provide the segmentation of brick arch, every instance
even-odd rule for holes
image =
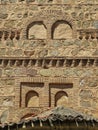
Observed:
[[[34,28],[32,27],[36,25],[43,26],[43,32],[45,29],[45,33],[47,33],[47,28],[43,21],[35,21],[31,22],[27,27],[26,32],[26,38],[29,39],[29,32],[31,28]],[[41,38],[43,34],[43,33],[42,31],[41,34]],[[36,30],[36,31],[40,31],[38,30],[40,29]]]
[[[62,97],[63,100],[63,103],[66,103],[66,104],[63,104],[65,107],[68,102],[68,94],[64,91],[58,91],[55,95],[55,106],[59,105],[58,104],[58,101],[60,101]],[[62,105],[62,101],[61,103]],[[65,98],[65,99],[64,100],[64,98]]]
[[[53,23],[52,27],[51,27],[51,37],[52,39],[55,39],[55,35],[56,33],[55,32],[56,32],[57,28],[60,27],[59,29],[61,28],[62,31],[62,28],[59,26],[63,24],[63,29],[66,29],[66,30],[64,30],[64,33],[63,34],[67,33],[65,31],[70,31],[70,36],[72,33],[73,28],[72,25],[70,24],[71,23],[65,20],[57,20],[56,22]],[[65,35],[65,37],[63,35],[64,39],[68,38],[68,36]],[[64,28],[65,26],[66,28]],[[66,28],[67,28],[67,29]],[[71,37],[72,37],[72,36]]]
[[[26,107],[39,107],[39,94],[35,91],[33,90],[28,91],[25,96],[25,105]],[[31,102],[29,103],[29,102]],[[31,104],[30,104],[31,103]]]
[[[62,21],[66,23],[71,27],[72,31],[72,38],[76,38],[77,37],[76,24],[74,19],[64,13],[62,13],[61,16],[57,16],[55,19],[55,20],[52,21],[51,28],[52,29],[54,24],[58,21]],[[52,33],[51,32],[51,34],[52,34]],[[51,36],[52,38],[52,35]]]
[[[76,37],[76,27],[74,19],[73,19],[69,16],[64,13],[63,11],[59,10],[45,10],[41,11],[37,13],[35,14],[37,15],[32,16],[32,18],[26,20],[28,21],[24,22],[23,27],[22,33],[22,37],[23,39],[27,39],[27,30],[28,26],[34,22],[42,21],[45,27],[49,29],[50,27],[50,30],[51,30],[52,26],[54,23],[55,22],[58,20],[63,20],[68,22],[71,26],[73,30],[73,37]],[[52,31],[48,31],[48,32],[52,33],[50,32]]]
[[[47,27],[46,23],[45,23],[43,18],[40,18],[40,16],[37,17],[37,14],[36,16],[32,16],[34,17],[27,19],[25,22],[24,20],[23,27],[21,35],[21,38],[24,39],[28,39],[28,29],[35,23],[42,23],[46,29]]]

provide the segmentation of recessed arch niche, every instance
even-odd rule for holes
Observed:
[[[68,94],[67,93],[63,91],[60,91],[56,93],[55,96],[55,106],[65,106],[65,108],[68,104]]]
[[[27,30],[27,39],[46,39],[47,37],[47,29],[43,22],[44,21],[36,21],[32,22],[32,23],[28,25]]]
[[[28,107],[39,107],[39,94],[35,91],[30,91],[26,94],[25,101],[25,106]]]
[[[72,39],[72,27],[70,23],[64,20],[60,20],[56,21],[52,26],[51,33],[51,38],[54,39]]]

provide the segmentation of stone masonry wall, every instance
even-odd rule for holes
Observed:
[[[67,93],[68,97],[68,102],[65,106],[69,107],[88,113],[92,114],[96,117],[98,117],[98,69],[97,71],[98,65],[98,0],[32,0],[28,1],[24,0],[15,1],[9,0],[1,0],[0,9],[0,98],[0,114],[5,117],[5,121],[18,121],[25,115],[29,113],[38,113],[49,107],[55,107],[55,97],[58,92],[63,92]],[[38,108],[33,107],[31,108],[26,107],[26,95],[29,91],[38,93],[39,101]]]

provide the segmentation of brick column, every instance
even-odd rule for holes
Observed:
[[[15,82],[16,82],[15,85],[15,108],[19,108],[20,106],[20,83],[17,79]]]
[[[51,20],[46,20],[45,23],[46,26],[47,24],[47,40],[50,40],[51,38],[51,27],[52,25]]]
[[[25,40],[27,39],[27,32],[25,28],[23,28],[21,34],[20,35],[20,39]]]
[[[51,32],[50,25],[47,29],[47,38],[48,40],[51,39]]]
[[[25,105],[26,101],[25,103],[25,98],[26,94],[25,89],[22,89],[21,98],[21,107],[23,107],[24,109]]]
[[[50,92],[51,96],[50,94],[51,98],[51,107],[54,107],[55,105],[55,93]]]
[[[42,100],[42,106],[45,107],[49,107],[49,84],[47,80],[44,84],[44,90]]]
[[[80,88],[79,83],[79,79],[77,78],[73,78],[73,87],[71,91],[71,95],[68,96],[70,96],[69,99],[69,104],[70,102],[69,106],[75,108],[78,106],[79,106],[79,90]]]

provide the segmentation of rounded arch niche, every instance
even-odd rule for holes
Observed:
[[[65,106],[65,108],[68,104],[68,94],[67,93],[63,91],[60,91],[56,93],[55,96],[55,106]]]
[[[26,95],[25,100],[25,106],[28,107],[39,107],[39,94],[37,92],[33,91],[29,91]]]
[[[43,22],[44,21],[36,21],[32,22],[32,23],[28,25],[27,30],[27,39],[46,39],[47,37],[47,31],[46,27]]]
[[[64,20],[60,20],[56,21],[52,26],[51,33],[51,38],[54,39],[72,39],[72,34],[73,30],[72,32],[72,27],[70,23]]]
[[[53,7],[52,10],[49,6],[49,9],[45,10],[47,9],[40,11],[35,14],[37,15],[33,14],[32,18],[27,19],[24,23],[23,26],[21,38],[24,39],[28,39],[29,37],[28,38],[29,31],[31,32],[33,31],[30,31],[30,28],[35,26],[35,25],[40,23],[42,26],[42,28],[47,31],[47,36],[43,38],[42,30],[41,28],[41,32],[40,34],[41,38],[45,39],[46,37],[46,40],[48,36],[48,39],[51,39],[53,36],[53,32],[58,28],[54,28],[58,25],[59,28],[62,28],[59,26],[64,26],[62,24],[66,25],[67,26],[68,26],[70,32],[71,29],[72,33],[72,38],[76,38],[77,34],[76,29],[76,24],[74,19],[67,14],[62,11],[62,9],[60,10],[53,10]],[[38,33],[40,32],[39,29],[37,29]],[[34,39],[33,33],[32,35],[33,39]],[[66,37],[63,38],[66,39]],[[63,39],[62,36],[61,38]],[[61,25],[60,24],[61,22]],[[31,37],[30,38],[31,40]],[[40,40],[40,37],[39,38]]]

